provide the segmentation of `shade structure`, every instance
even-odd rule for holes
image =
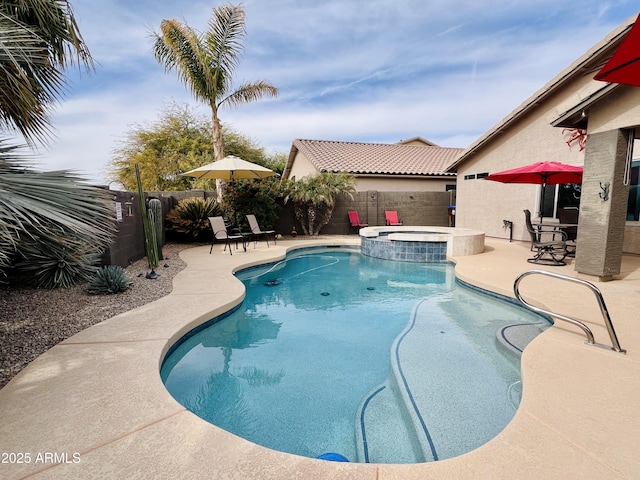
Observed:
[[[277,175],[274,171],[262,166],[242,159],[233,155],[229,155],[218,161],[213,162],[184,173],[181,175],[193,177],[197,179],[220,179],[232,182],[238,179],[259,179]]]
[[[578,184],[582,182],[583,167],[571,165],[553,161],[544,161],[512,169],[494,173],[486,177],[485,180],[497,181],[504,183],[516,183],[548,185],[561,184]]]
[[[229,155],[218,161],[213,162],[184,173],[181,175],[193,177],[197,179],[219,179],[229,181],[233,187],[234,181],[240,179],[261,179],[277,175],[274,171],[262,166],[242,159],[233,155]],[[236,206],[234,202],[233,209],[233,222],[235,227],[237,227],[237,217]]]
[[[582,179],[583,167],[571,165],[553,161],[545,161],[523,166],[517,168],[494,173],[484,179],[504,183],[538,184],[543,186],[561,184],[578,184],[582,183]],[[542,221],[542,213],[544,210],[544,191],[540,203],[540,221]]]
[[[640,87],[640,28],[639,15],[629,32],[612,56],[594,78],[596,80]]]

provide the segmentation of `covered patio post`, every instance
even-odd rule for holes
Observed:
[[[585,154],[585,159],[580,207],[575,268],[579,273],[595,276],[601,281],[611,280],[612,276],[620,273],[629,186],[624,185],[624,173],[628,146],[629,130],[618,129],[593,134],[589,134]]]

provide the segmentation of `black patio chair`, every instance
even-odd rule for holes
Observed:
[[[524,209],[526,228],[530,235],[531,239],[531,249],[535,252],[532,258],[526,259],[530,263],[557,266],[561,266],[566,265],[565,259],[571,252],[566,241],[566,233],[561,230],[538,225],[534,226],[531,221],[531,211]],[[542,241],[543,235],[551,235],[552,241]],[[563,240],[555,239],[559,235]]]
[[[234,234],[228,233],[223,217],[218,216],[216,217],[208,217],[210,222],[213,234],[212,245],[211,243],[210,253],[211,255],[215,241],[221,241],[225,242],[224,252],[228,246],[229,248],[230,255],[232,255],[232,248],[230,242],[235,240],[236,244],[236,250],[238,247],[238,241],[242,241],[244,250],[246,253],[246,246],[245,239],[243,235]]]

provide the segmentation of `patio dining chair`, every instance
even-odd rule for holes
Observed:
[[[403,221],[399,220],[397,211],[385,211],[385,213],[386,225],[391,226],[403,226]]]
[[[356,211],[349,211],[348,214],[350,222],[350,226],[353,228],[359,228],[366,227],[369,225],[366,223],[364,223],[360,221],[358,212]]]
[[[535,252],[532,258],[526,259],[530,263],[557,266],[561,266],[566,265],[565,258],[571,253],[571,249],[567,246],[566,235],[563,231],[556,229],[543,227],[539,225],[534,226],[531,221],[531,211],[524,209],[526,227],[531,239],[531,249]],[[551,236],[551,241],[542,241],[543,235]],[[555,235],[560,235],[563,240],[555,240]]]
[[[246,217],[251,231],[251,235],[254,241],[254,249],[256,245],[257,239],[261,236],[265,238],[268,248],[269,246],[269,236],[273,236],[274,244],[276,243],[275,232],[274,230],[262,230],[259,225],[254,214],[247,214]]]
[[[243,244],[244,251],[246,251],[246,244],[242,235],[228,233],[223,217],[219,216],[215,217],[208,217],[213,233],[213,237],[210,252],[211,255],[215,241],[224,241],[225,243],[224,251],[229,247],[230,256],[232,253],[232,248],[230,242],[235,240],[236,244],[236,250],[238,247],[238,241],[241,240]]]

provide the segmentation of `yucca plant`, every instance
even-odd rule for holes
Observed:
[[[116,226],[115,217],[110,207],[109,191],[86,184],[82,178],[68,171],[37,172],[24,164],[25,155],[16,153],[18,146],[7,146],[5,140],[0,137],[0,273],[13,265],[12,273],[19,277],[34,277],[33,284],[40,288],[62,286],[78,283],[86,280],[86,273],[95,270],[98,253],[109,245]],[[62,268],[58,271],[52,266],[59,263]],[[41,268],[47,271],[38,274]],[[42,278],[42,283],[34,280]],[[77,279],[70,278],[77,274]],[[28,265],[31,260],[36,263]]]
[[[128,276],[124,269],[118,265],[108,265],[102,267],[96,271],[90,282],[88,289],[89,293],[94,294],[114,294],[126,291],[133,283]]]
[[[166,217],[170,224],[169,228],[176,232],[186,234],[196,238],[205,232],[209,232],[211,228],[208,218],[209,217],[222,215],[222,210],[216,200],[211,198],[205,200],[201,198],[188,198],[180,201],[175,208],[170,211]]]
[[[29,287],[50,289],[59,287],[66,288],[88,281],[91,277],[100,258],[100,250],[83,239],[70,240],[74,236],[69,232],[63,235],[54,237],[34,236],[20,243],[18,252],[14,265],[14,269],[18,282]]]

